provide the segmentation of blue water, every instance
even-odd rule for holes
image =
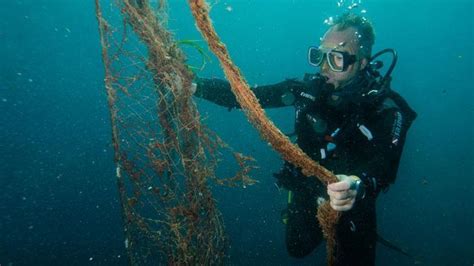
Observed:
[[[0,186],[0,265],[126,265],[126,259],[120,212],[115,181],[110,125],[103,81],[104,76],[93,1],[73,0],[2,1],[0,12]],[[393,88],[401,93],[419,114],[408,135],[397,181],[378,201],[378,230],[382,235],[418,256],[420,265],[472,265],[474,261],[474,236],[473,99],[473,3],[469,0],[441,1],[366,1],[359,8],[368,10],[366,16],[373,21],[377,33],[375,51],[388,47],[395,48],[399,53],[399,62],[393,76]],[[216,1],[211,14],[217,30],[251,85],[273,83],[315,71],[306,62],[306,47],[317,44],[325,30],[324,19],[342,13],[335,0],[259,1],[228,0]],[[222,189],[217,195],[231,243],[229,263],[235,265],[263,264],[268,265],[324,265],[324,247],[320,247],[310,256],[302,260],[290,259],[286,253],[284,242],[284,228],[279,219],[286,195],[276,189],[271,173],[277,171],[281,162],[278,156],[264,143],[239,111],[230,111],[197,99],[200,110],[207,118],[208,125],[220,134],[222,138],[236,149],[256,157],[260,168],[253,173],[259,184],[243,189]],[[200,39],[184,1],[171,0],[170,27],[179,39]],[[378,245],[377,265],[414,265],[413,261]],[[293,115],[291,108],[268,110],[268,114],[284,132],[292,131]],[[224,77],[214,57],[212,61],[199,75],[206,77]],[[190,54],[191,62],[199,62],[199,56]]]

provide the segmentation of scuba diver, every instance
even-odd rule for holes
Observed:
[[[397,60],[396,52],[392,49],[386,49],[372,56],[372,48],[375,37],[372,25],[366,18],[353,14],[347,13],[334,20],[322,39],[319,47],[310,47],[308,53],[309,64],[321,68],[318,74],[306,74],[303,81],[291,79],[280,83],[252,88],[263,108],[271,108],[295,106],[295,129],[296,143],[306,154],[337,175],[339,181],[326,186],[314,177],[305,177],[298,168],[286,161],[279,173],[274,174],[278,185],[289,191],[288,206],[283,213],[286,230],[286,244],[289,254],[293,257],[302,258],[311,253],[324,239],[316,215],[317,207],[329,199],[331,208],[342,213],[337,226],[336,265],[375,265],[376,227],[376,198],[380,191],[385,191],[395,180],[407,132],[416,114],[401,96],[390,88],[391,75]],[[229,108],[240,108],[228,82],[217,79],[197,78],[194,95]],[[384,63],[375,60],[379,55],[390,53],[394,59],[384,76],[379,71]]]

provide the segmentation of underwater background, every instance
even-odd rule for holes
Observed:
[[[0,130],[0,265],[127,265],[123,229],[115,175],[110,122],[103,80],[104,76],[94,2],[90,0],[3,0],[0,6]],[[474,261],[474,103],[472,79],[473,75],[473,4],[472,0],[432,1],[387,0],[383,1],[364,0],[354,12],[366,11],[365,16],[374,23],[376,34],[374,52],[389,47],[398,50],[399,60],[393,75],[392,88],[402,94],[419,115],[409,131],[396,183],[378,199],[378,233],[416,256],[416,261],[379,245],[377,249],[377,265],[473,265]],[[344,13],[350,0],[339,7],[336,0],[288,0],[266,1],[214,0],[211,13],[216,29],[227,46],[233,58],[251,85],[271,84],[317,71],[306,62],[307,48],[317,43],[327,28],[323,20]],[[253,177],[259,180],[258,184],[245,188],[216,188],[216,194],[231,244],[227,265],[325,265],[324,244],[304,259],[291,259],[286,252],[280,213],[286,206],[286,193],[275,186],[272,174],[278,171],[282,162],[278,155],[264,143],[239,110],[229,110],[196,98],[199,108],[208,125],[236,150],[255,157],[260,168],[253,171]],[[169,26],[178,40],[202,39],[195,27],[186,1],[170,0]],[[268,114],[285,133],[293,131],[294,109],[269,109]],[[224,78],[218,62],[213,56],[199,76]],[[196,51],[188,50],[190,63],[199,64],[201,59]]]

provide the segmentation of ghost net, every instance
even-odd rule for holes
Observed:
[[[218,179],[215,174],[220,151],[225,146],[219,138],[200,123],[200,116],[192,99],[191,83],[193,76],[184,62],[185,58],[172,36],[166,29],[166,7],[162,0],[156,8],[151,8],[147,0],[118,0],[114,2],[104,1],[108,4],[102,9],[100,0],[95,0],[105,74],[105,85],[110,113],[112,130],[112,140],[115,152],[116,172],[125,230],[125,244],[130,264],[137,265],[207,265],[222,264],[227,244],[222,220],[209,186],[209,179],[225,185],[248,185],[254,182],[247,174],[253,167],[248,163],[252,159],[235,152],[236,161],[240,167],[235,176],[227,179]]]

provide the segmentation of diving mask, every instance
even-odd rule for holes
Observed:
[[[338,51],[334,49],[329,49],[314,47],[310,47],[308,51],[308,60],[311,65],[316,66],[320,66],[325,58],[326,58],[328,64],[331,70],[335,72],[342,72],[347,70],[348,66],[356,62],[356,55],[352,55],[345,51]]]

